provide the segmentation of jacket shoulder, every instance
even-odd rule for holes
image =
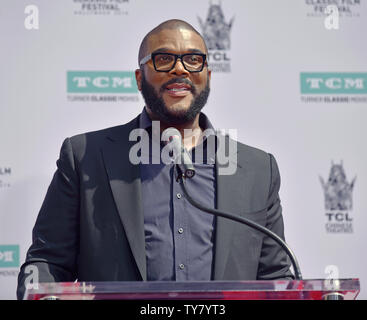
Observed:
[[[239,159],[240,160],[245,163],[255,163],[259,165],[269,165],[270,159],[272,155],[266,151],[260,149],[240,142],[237,142],[238,153]]]
[[[90,153],[91,149],[100,149],[106,142],[106,138],[113,141],[122,139],[127,141],[131,130],[138,127],[139,116],[129,122],[125,124],[116,126],[94,131],[87,132],[75,135],[68,138],[65,140],[69,140],[73,152],[77,158],[82,157],[87,149]]]

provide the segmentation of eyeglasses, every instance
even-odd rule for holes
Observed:
[[[140,65],[147,63],[151,59],[152,59],[154,67],[157,72],[168,72],[172,70],[175,66],[178,59],[180,59],[185,69],[190,72],[200,72],[203,70],[206,60],[206,54],[196,53],[190,53],[179,55],[171,53],[152,53],[140,60]]]

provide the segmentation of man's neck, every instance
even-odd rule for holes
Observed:
[[[149,116],[152,121],[160,121],[160,129],[161,133],[166,129],[172,127],[176,128],[180,133],[182,138],[182,142],[186,150],[190,150],[200,143],[201,143],[202,136],[203,130],[199,125],[199,121],[200,113],[191,121],[181,124],[177,124],[173,125],[165,122],[159,119],[150,109],[146,107],[146,110]]]

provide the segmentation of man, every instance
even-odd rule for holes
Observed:
[[[135,72],[138,87],[147,103],[141,114],[127,124],[66,139],[62,146],[56,172],[51,183],[33,230],[33,241],[19,275],[17,297],[22,298],[27,275],[25,271],[27,264],[38,267],[40,282],[67,281],[128,281],[157,280],[177,281],[198,280],[240,280],[273,279],[292,277],[287,256],[273,240],[243,225],[204,213],[189,204],[176,180],[175,164],[156,163],[134,164],[131,160],[131,150],[137,142],[129,139],[131,132],[137,129],[147,130],[152,149],[157,136],[166,128],[173,127],[180,131],[185,147],[193,157],[199,145],[205,152],[195,165],[196,175],[187,183],[187,187],[197,200],[208,207],[216,208],[236,214],[257,222],[283,237],[283,223],[280,202],[278,194],[280,182],[278,169],[273,156],[257,149],[238,143],[232,155],[236,170],[230,175],[221,175],[216,162],[218,149],[217,139],[214,148],[210,148],[212,136],[203,139],[203,131],[213,127],[201,111],[209,96],[211,72],[208,67],[206,46],[200,34],[188,23],[178,20],[168,20],[149,32],[142,42],[139,52],[139,68]],[[155,131],[152,121],[159,121],[159,133]],[[158,143],[159,151],[165,146]]]

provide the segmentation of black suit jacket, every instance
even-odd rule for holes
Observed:
[[[57,169],[48,190],[33,230],[33,242],[27,253],[26,260],[20,269],[17,292],[18,298],[22,298],[24,293],[24,283],[26,278],[25,267],[30,264],[38,266],[40,282],[91,281],[139,281],[146,280],[146,263],[144,225],[141,196],[141,186],[139,166],[131,164],[129,160],[129,150],[136,142],[128,140],[131,130],[139,127],[138,116],[127,124],[103,130],[75,136],[64,141],[57,164]],[[219,175],[217,170],[217,208],[226,211],[243,216],[269,228],[283,238],[283,222],[279,196],[280,178],[277,165],[273,155],[237,142],[237,152],[230,155],[230,160],[238,167],[234,175]],[[214,280],[242,280],[273,279],[293,277],[289,270],[290,263],[286,255],[275,242],[262,234],[248,227],[226,219],[218,217],[215,231]],[[245,214],[263,209],[261,213]]]

